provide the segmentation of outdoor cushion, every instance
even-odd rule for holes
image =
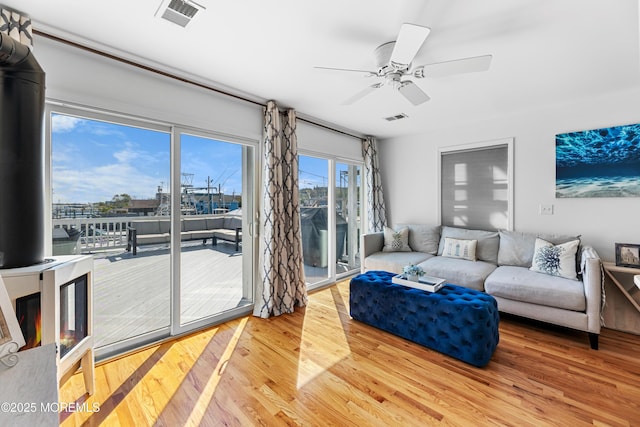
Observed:
[[[242,226],[242,222],[241,218],[237,217],[225,217],[223,223],[223,228],[227,229],[234,230],[234,236],[235,234],[235,229],[237,228],[241,228]]]
[[[225,240],[232,239],[230,240],[235,240],[236,233],[235,229],[231,230],[227,229],[220,229],[216,230],[211,231],[215,237]]]
[[[207,229],[206,220],[205,218],[185,218],[183,220],[184,230],[185,232],[205,230]]]
[[[147,221],[132,221],[131,227],[135,229],[138,235],[139,236],[144,235],[161,234],[160,230],[159,221],[157,220],[149,220]]]
[[[512,300],[576,311],[585,311],[586,305],[583,282],[535,272],[523,267],[500,266],[485,280],[485,291],[494,296]]]
[[[136,239],[138,245],[168,243],[170,240],[170,235],[167,233],[161,233],[159,234],[150,234],[138,235]]]
[[[166,219],[162,219],[158,220],[160,233],[170,233],[171,224],[169,219],[168,218]]]
[[[219,228],[223,228],[224,224],[224,218],[222,217],[215,217],[211,218],[206,218],[206,225],[207,223],[206,229],[211,230],[217,229]]]

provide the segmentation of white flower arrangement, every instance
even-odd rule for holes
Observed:
[[[421,276],[425,274],[422,268],[419,266],[411,264],[412,265],[405,266],[403,269],[403,273],[409,276]]]

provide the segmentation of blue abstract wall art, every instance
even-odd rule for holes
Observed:
[[[634,124],[561,134],[556,135],[556,197],[561,198],[614,197],[640,197],[640,124]]]

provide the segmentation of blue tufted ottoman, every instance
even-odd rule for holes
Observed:
[[[352,318],[438,351],[478,367],[483,367],[489,362],[497,346],[499,339],[499,318],[497,303],[493,297],[485,293],[454,285],[447,284],[436,293],[431,293],[391,283],[392,277],[396,274],[384,271],[370,271],[353,277],[350,283],[350,313]]]

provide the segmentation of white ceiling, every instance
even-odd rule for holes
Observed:
[[[577,101],[583,98],[637,87],[640,83],[638,0],[334,0],[312,1],[290,0],[196,0],[208,9],[199,13],[187,27],[183,28],[154,16],[162,0],[4,0],[2,4],[31,15],[35,28],[58,35],[188,76],[203,82],[218,84],[258,100],[275,99],[282,105],[295,108],[299,114],[361,133],[384,138],[466,123]],[[416,108],[389,87],[384,87],[350,107],[341,102],[373,82],[356,74],[316,70],[313,66],[321,66],[375,70],[372,52],[379,44],[394,40],[404,21],[431,27],[431,33],[413,64],[424,64],[486,54],[494,55],[488,72],[420,80],[416,83],[431,96],[432,100]],[[388,123],[382,118],[404,112],[410,118]]]

